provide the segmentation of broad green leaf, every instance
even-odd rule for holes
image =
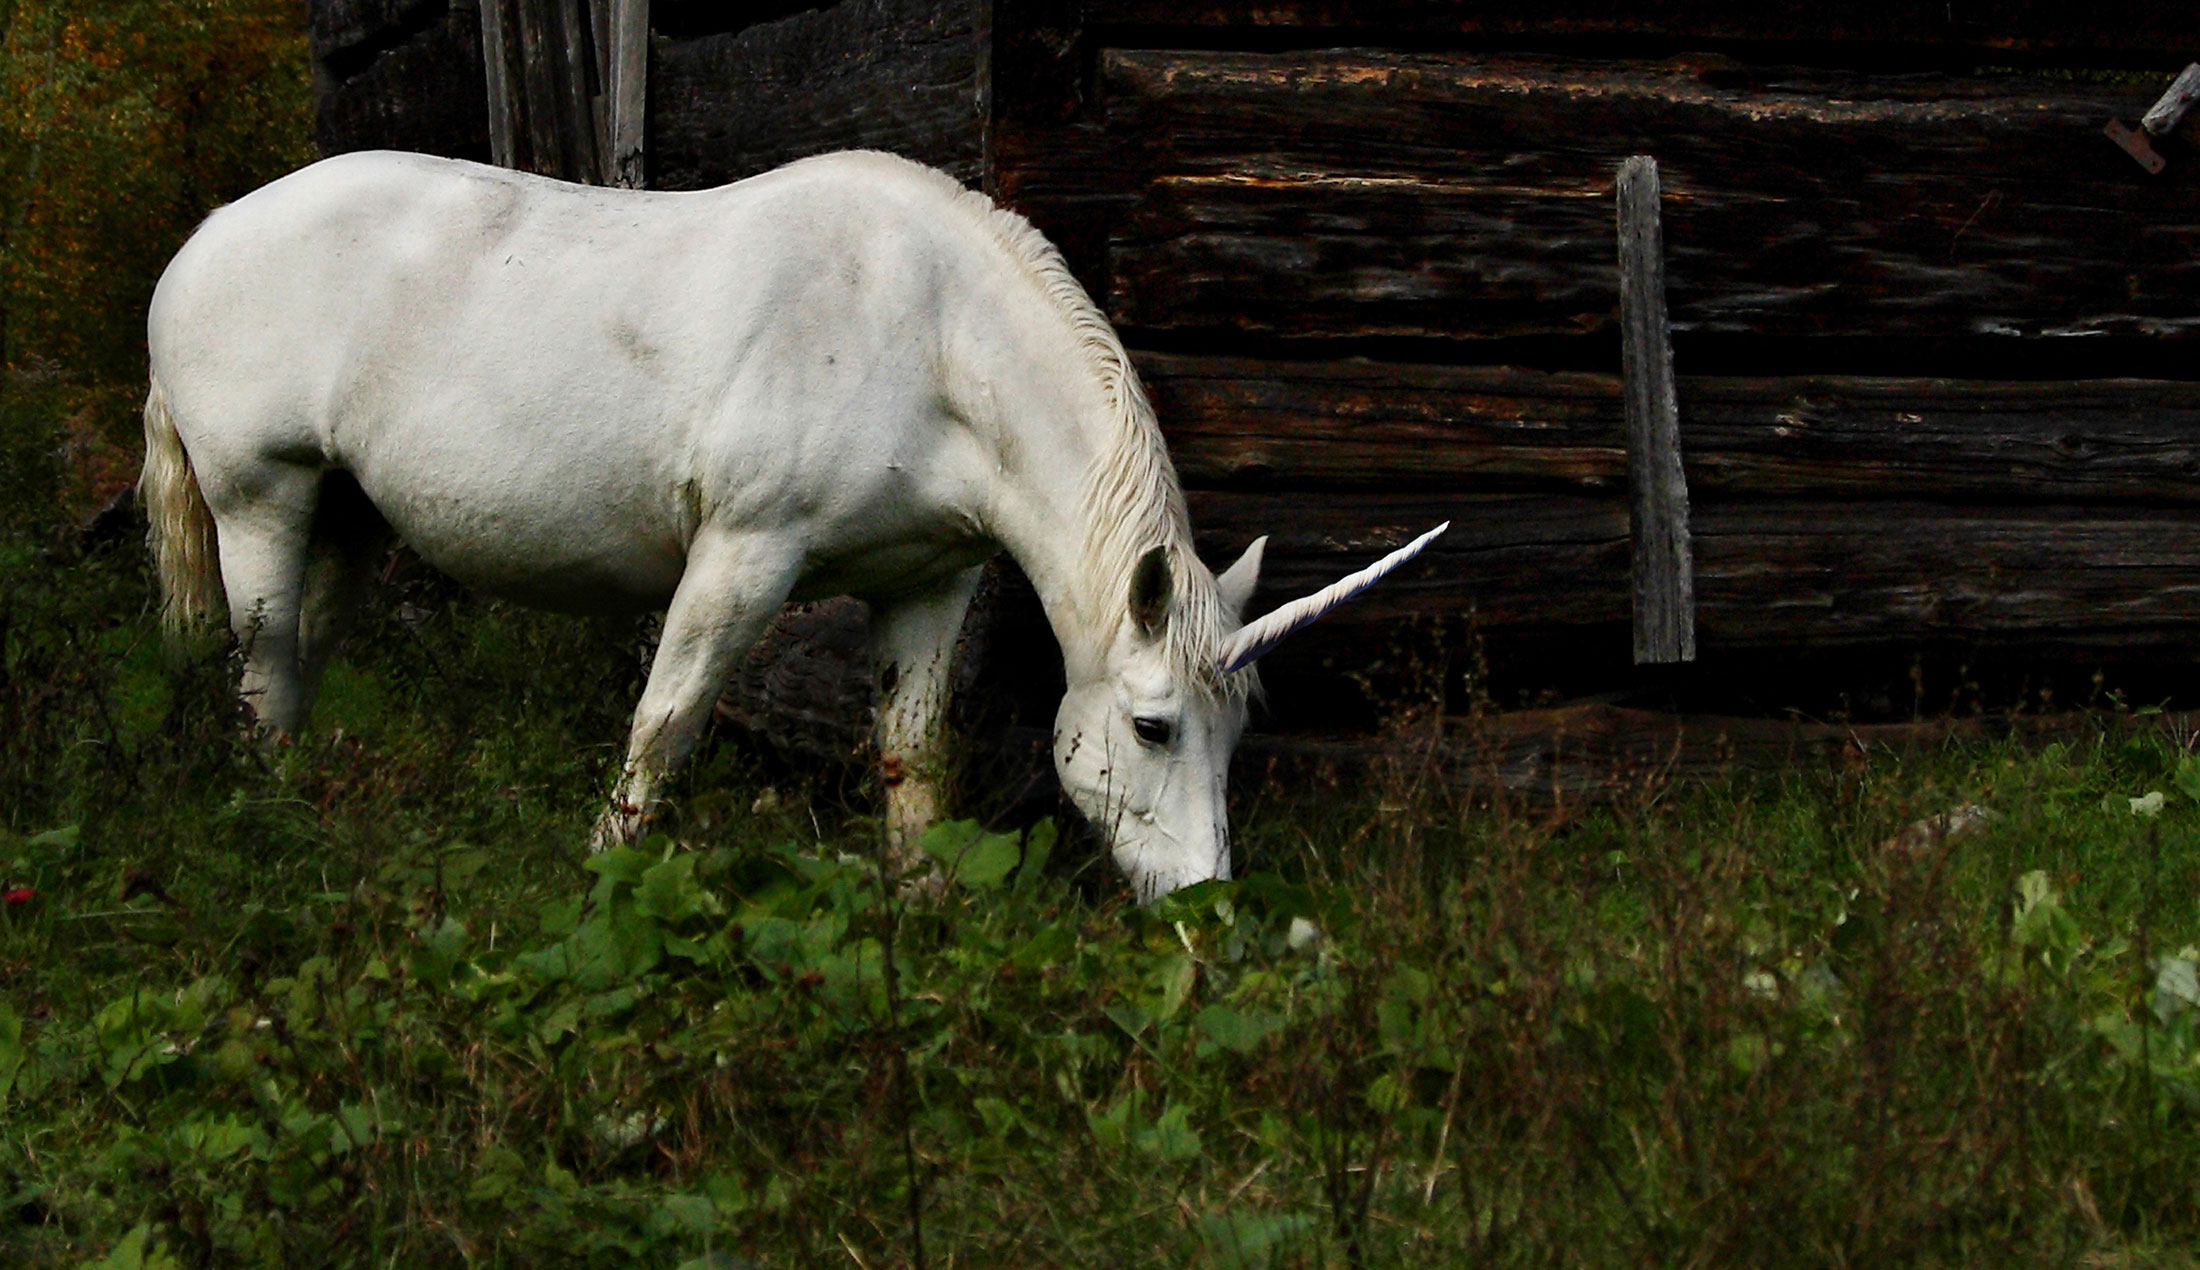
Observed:
[[[1158,1019],[1166,1021],[1177,1014],[1191,994],[1197,978],[1197,964],[1190,955],[1181,953],[1171,957],[1154,977],[1153,982],[1158,991],[1158,1007],[1152,1011]]]
[[[584,863],[583,867],[597,874],[607,882],[620,882],[637,885],[644,874],[658,861],[628,845],[620,844],[591,856]]]
[[[700,913],[722,912],[722,906],[692,876],[701,857],[693,853],[681,853],[648,869],[642,874],[635,893],[636,911],[669,922],[681,920]]]
[[[1401,1079],[1395,1072],[1385,1072],[1374,1080],[1368,1087],[1365,1097],[1371,1109],[1386,1116],[1393,1116],[1410,1106],[1412,1101],[1411,1082]]]
[[[707,1195],[682,1194],[676,1193],[665,1197],[659,1202],[650,1222],[650,1230],[662,1234],[682,1234],[692,1236],[708,1236],[715,1227],[714,1203]]]
[[[1309,1246],[1316,1223],[1312,1216],[1302,1213],[1279,1213],[1250,1209],[1236,1209],[1226,1212],[1205,1214],[1200,1222],[1207,1263],[1221,1270],[1268,1270],[1272,1267],[1299,1263],[1287,1254]]]
[[[1023,859],[1024,847],[1015,835],[985,833],[974,821],[961,821],[932,826],[919,841],[925,852],[948,870],[957,883],[972,889],[984,890],[999,887]]]
[[[153,1228],[149,1223],[141,1223],[131,1229],[105,1257],[85,1264],[82,1270],[180,1270],[176,1258],[152,1242]]]
[[[1192,1017],[1193,1026],[1214,1046],[1242,1054],[1251,1052],[1282,1027],[1284,1021],[1280,1016],[1261,1011],[1243,1011],[1217,1004],[1205,1007]]]
[[[82,828],[76,824],[63,827],[42,832],[27,839],[24,844],[27,848],[74,848],[78,843]]]
[[[255,1125],[249,1124],[234,1116],[188,1121],[176,1131],[177,1141],[186,1149],[208,1160],[219,1161],[255,1147],[265,1150],[265,1133]]]
[[[1187,1161],[1199,1155],[1203,1144],[1200,1134],[1190,1125],[1188,1104],[1177,1103],[1170,1106],[1155,1122],[1140,1144],[1144,1150],[1164,1161],[1173,1163]]]

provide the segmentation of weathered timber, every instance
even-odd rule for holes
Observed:
[[[2200,383],[2119,380],[2016,382],[1826,377],[1678,379],[1686,477],[1695,497],[1798,496],[2085,503],[2200,501]],[[1184,481],[1194,486],[1242,490],[1326,492],[1342,499],[1357,490],[1570,491],[1616,497],[1626,474],[1620,384],[1616,376],[1370,361],[1303,362],[1142,352],[1134,356]]]
[[[577,182],[602,183],[604,170],[592,79],[597,66],[596,48],[581,10],[584,0],[480,0],[485,37],[484,74],[488,87],[492,149],[501,165]]]
[[[1634,611],[1634,659],[1639,664],[1693,661],[1695,650],[1687,488],[1682,466],[1679,419],[1665,294],[1658,169],[1654,158],[1636,155],[1622,164],[1618,177],[1618,267],[1621,302],[1623,382],[1630,492],[1631,573]]]
[[[641,188],[645,185],[647,79],[650,0],[611,0],[601,8],[609,8],[608,76],[610,158],[607,183],[626,188]]]
[[[403,149],[485,161],[490,159],[482,69],[483,59],[478,8],[472,3],[392,2],[313,5],[311,50],[317,75],[315,139],[323,155],[370,149]]]
[[[1781,500],[1696,504],[1691,523],[1699,648],[1712,650],[1952,639],[2072,647],[2189,648],[2200,625],[2200,522],[2188,510]],[[1225,560],[1254,535],[1272,533],[1255,612],[1315,587],[1407,539],[1409,528],[1450,518],[1454,528],[1411,565],[1301,638],[1311,642],[1331,631],[1356,642],[1393,623],[1473,612],[1483,629],[1586,627],[1628,619],[1626,505],[1617,499],[1364,493],[1332,500],[1293,495],[1194,491],[1188,496],[1203,558]]]
[[[2193,63],[2185,68],[2141,119],[2141,123],[2147,132],[2155,136],[2165,136],[2174,130],[2196,101],[2200,101],[2200,63]]]
[[[985,155],[987,6],[982,0],[845,0],[840,4],[725,33],[685,41],[653,40],[647,147],[656,187],[680,189],[716,186],[817,152],[856,147],[886,149],[944,169],[970,184],[982,179]]]
[[[488,133],[491,161],[499,167],[517,167],[523,116],[521,76],[516,31],[507,20],[508,6],[501,0],[480,0],[484,78],[488,115]]]
[[[317,60],[348,57],[360,63],[428,28],[441,24],[451,0],[318,0],[307,6],[309,49]]]
[[[1282,54],[1107,50],[1099,58],[1100,124],[996,131],[1000,189],[1055,236],[1118,322],[1135,329],[1289,336],[1410,336],[1461,340],[1608,330],[1618,306],[1605,237],[1614,166],[1630,153],[1656,151],[1665,175],[1669,294],[1675,331],[1957,339],[2094,335],[2194,339],[2200,326],[2188,298],[2200,284],[2200,169],[2145,182],[2098,137],[2102,118],[2135,116],[2151,100],[2143,89],[2020,76],[1878,76],[1820,70],[1768,71],[1697,60],[1650,64],[1335,51]]]
[[[2117,58],[2151,64],[2177,56],[2200,36],[2190,7],[2175,0],[2136,0],[2107,14],[2057,0],[1965,0],[1926,4],[1903,0],[1828,5],[1814,0],[1684,0],[1618,6],[1606,0],[1512,0],[1467,4],[1444,0],[1100,0],[1032,6],[1027,2],[1008,9],[1038,9],[1059,27],[1071,9],[1081,26],[1100,29],[1117,38],[1224,32],[1252,42],[1332,32],[1355,44],[1440,36],[1564,39],[1626,37],[1665,41],[1725,41],[1922,46]]]

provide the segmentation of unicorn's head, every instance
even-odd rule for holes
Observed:
[[[1064,790],[1083,814],[1108,835],[1115,859],[1142,901],[1202,880],[1230,877],[1231,865],[1225,792],[1229,761],[1246,722],[1250,675],[1224,675],[1213,659],[1214,640],[1185,628],[1222,622],[1235,627],[1257,581],[1264,539],[1219,577],[1209,577],[1195,559],[1173,567],[1164,548],[1152,548],[1138,560],[1111,645],[1088,673],[1071,682],[1058,712],[1054,734],[1055,764]]]
[[[1258,540],[1225,572],[1213,577],[1193,559],[1174,565],[1166,548],[1154,547],[1138,558],[1111,645],[1087,673],[1074,676],[1058,712],[1054,734],[1055,764],[1064,790],[1082,813],[1107,833],[1115,859],[1142,902],[1196,882],[1232,876],[1226,797],[1228,766],[1245,724],[1253,684],[1250,663],[1284,638],[1408,559],[1441,532],[1440,527],[1372,566],[1314,595],[1284,606],[1249,626],[1240,622],[1255,589],[1266,539]]]

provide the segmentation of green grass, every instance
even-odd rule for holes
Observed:
[[[219,662],[170,667],[153,637],[135,553],[0,552],[0,884],[36,894],[0,908],[0,1263],[12,1265],[1202,1265],[2190,1263],[2199,1229],[2200,768],[2174,744],[2112,717],[2083,745],[1963,747],[1641,797],[1603,810],[1461,802],[1403,759],[1366,789],[1237,790],[1242,876],[1139,910],[1082,836],[944,828],[930,844],[958,875],[941,899],[903,904],[880,891],[864,809],[761,779],[731,744],[705,753],[671,836],[587,861],[581,850],[639,673],[634,634],[472,605],[427,582],[381,598],[310,739],[274,750],[246,740]],[[1997,818],[1953,840],[1887,845],[1918,818],[1975,802]]]

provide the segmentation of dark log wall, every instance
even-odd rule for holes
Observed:
[[[2136,119],[2200,46],[2200,11],[2147,2],[2106,15],[2062,5],[1737,3],[1159,3],[1154,0],[1002,0],[996,15],[995,188],[1055,238],[1137,352],[1211,556],[1224,560],[1255,533],[1274,532],[1260,605],[1331,577],[1437,519],[1456,526],[1421,562],[1270,659],[1270,681],[1327,685],[1379,658],[1408,618],[1473,617],[1496,655],[1569,649],[1587,684],[1624,682],[1629,648],[1625,456],[1620,410],[1614,175],[1627,155],[1654,155],[1660,172],[1703,658],[1788,647],[1946,645],[2143,649],[2180,658],[2200,640],[2200,383],[2200,128],[2165,141],[2170,170],[2151,178],[2101,134],[2109,118]]]
[[[652,186],[698,189],[739,179],[807,155],[848,148],[886,149],[943,168],[973,186],[982,179],[987,101],[986,64],[988,16],[983,0],[846,0],[834,5],[725,33],[684,40],[657,38],[650,61]]]
[[[402,149],[487,161],[490,157],[479,4],[474,0],[312,0],[309,32],[316,82],[318,140],[323,154],[369,149]]]

